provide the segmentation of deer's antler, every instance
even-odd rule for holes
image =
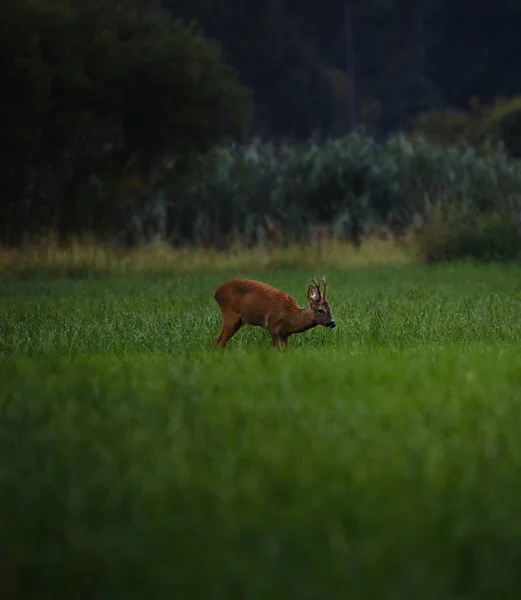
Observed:
[[[312,279],[312,283],[313,283],[317,291],[318,295],[319,299],[320,298],[322,294],[321,295],[320,284],[315,280],[315,276],[313,275]]]
[[[325,278],[323,274],[322,275],[321,280],[323,284],[323,293],[322,291],[323,300],[326,301],[327,295],[327,287],[328,285]]]

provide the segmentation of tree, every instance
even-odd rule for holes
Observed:
[[[104,208],[103,199],[86,196],[92,177],[114,180],[131,159],[139,173],[146,175],[153,163],[166,154],[179,157],[208,148],[229,136],[241,136],[248,124],[251,94],[238,81],[224,60],[218,43],[207,39],[193,24],[174,23],[163,13],[128,0],[5,0],[0,9],[0,60],[5,84],[1,91],[0,106],[7,123],[0,143],[8,160],[3,165],[0,217],[7,235],[7,228],[19,231],[29,225],[29,218],[64,234],[95,226]]]
[[[499,96],[513,96],[521,93],[521,69],[518,58],[521,48],[521,37],[519,31],[521,24],[521,14],[519,0],[464,0],[456,3],[449,0],[431,0],[432,4],[426,23],[426,30],[431,33],[426,38],[427,51],[426,60],[426,72],[442,92],[446,106],[465,108],[471,97],[477,97],[480,101],[489,103]]]
[[[316,131],[329,131],[333,119],[333,98],[327,68],[319,56],[312,38],[303,34],[297,14],[289,10],[287,0],[242,0],[238,2],[231,0],[164,0],[164,4],[175,18],[197,19],[205,33],[221,42],[227,59],[238,72],[241,82],[253,91],[254,105],[253,126],[256,133],[272,136],[294,136],[304,139]]]
[[[372,116],[380,131],[385,132],[403,127],[412,114],[436,104],[439,100],[436,87],[427,75],[425,66],[426,42],[425,22],[430,13],[433,0],[337,0],[328,0],[327,7],[299,0],[287,0],[293,14],[300,14],[300,21],[306,35],[310,35],[316,43],[322,60],[331,68],[344,70],[352,91],[346,98],[345,112],[347,116],[348,129],[352,129],[363,122],[361,106],[378,105],[380,114]]]

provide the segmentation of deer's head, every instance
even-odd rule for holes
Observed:
[[[314,276],[312,279],[313,284],[308,287],[308,297],[309,305],[315,316],[316,322],[320,325],[332,329],[336,327],[336,323],[333,317],[331,307],[327,301],[327,282],[322,274],[323,291],[320,290],[320,284],[316,282]]]

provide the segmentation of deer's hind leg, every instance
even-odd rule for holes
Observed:
[[[217,347],[224,348],[228,342],[239,330],[243,325],[240,314],[232,311],[227,311],[222,314],[223,319],[223,323],[221,331],[215,342]]]

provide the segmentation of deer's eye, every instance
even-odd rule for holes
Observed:
[[[318,313],[323,314],[325,313],[324,309],[320,308],[318,309]]]

